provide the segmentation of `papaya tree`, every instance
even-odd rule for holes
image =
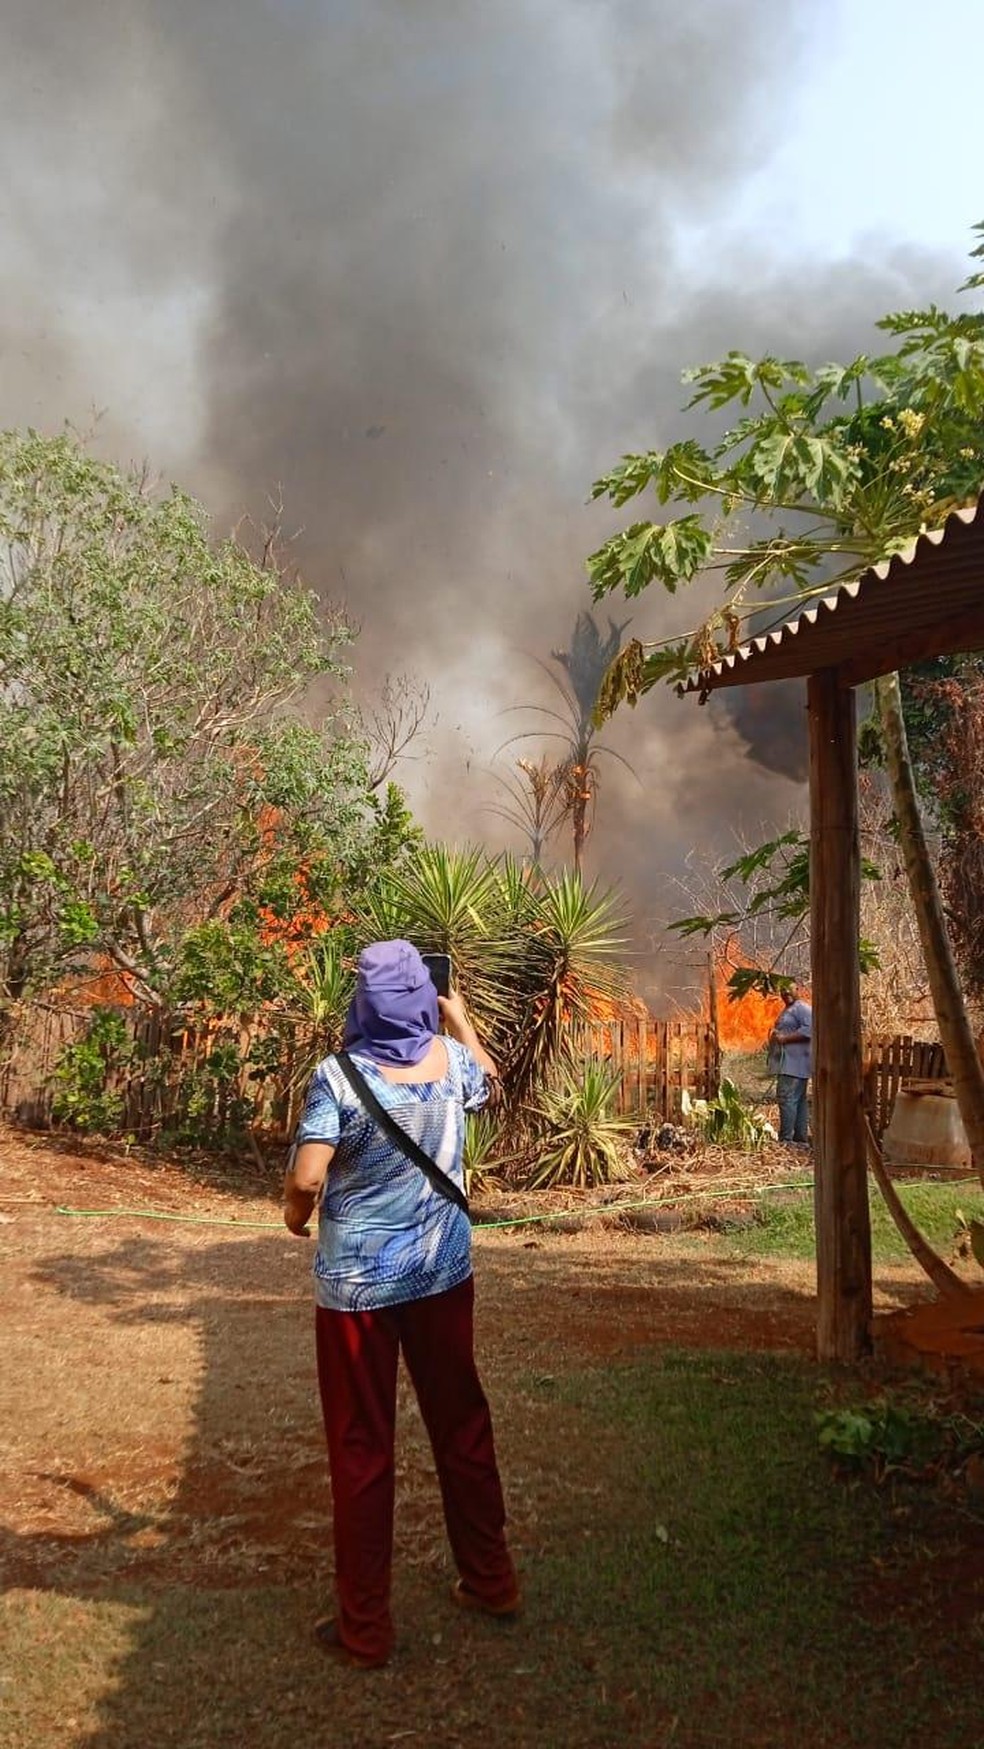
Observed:
[[[699,576],[720,579],[720,598],[688,634],[646,645],[633,638],[610,666],[599,701],[598,719],[661,683],[680,683],[742,642],[768,594],[770,612],[792,610],[905,548],[922,531],[940,526],[952,509],[976,499],[984,482],[984,312],[975,308],[955,315],[934,307],[887,314],[878,325],[893,343],[886,352],[818,366],[770,355],[754,359],[737,350],[684,374],[693,391],[688,405],[717,417],[733,410],[738,417],[705,444],[690,436],[659,450],[627,455],[594,485],[594,495],[620,508],[644,495],[678,513],[635,521],[609,538],[587,563],[596,601],[620,589],[630,600],[655,583],[673,594]],[[984,1076],[948,942],[942,905],[917,806],[897,677],[889,674],[875,685],[887,770],[940,1033],[977,1169],[984,1181]],[[984,290],[984,273],[974,271],[961,290],[972,293]],[[984,260],[984,225],[978,225],[973,259]]]

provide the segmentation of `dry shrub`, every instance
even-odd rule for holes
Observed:
[[[861,933],[875,948],[878,961],[861,979],[862,1017],[865,1031],[873,1035],[904,1033],[920,1038],[935,1038],[937,1031],[917,926],[900,849],[892,828],[892,808],[883,777],[862,771],[860,797],[862,852],[879,869],[880,879],[863,881],[861,895]]]

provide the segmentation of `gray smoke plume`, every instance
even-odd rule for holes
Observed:
[[[85,424],[104,408],[96,442],[119,459],[142,458],[182,479],[228,524],[281,488],[305,575],[361,623],[360,682],[371,688],[387,670],[412,670],[430,684],[437,715],[424,760],[408,770],[412,796],[431,830],[499,842],[488,773],[495,748],[524,723],[509,707],[553,702],[534,660],[564,641],[586,597],[582,561],[615,523],[607,510],[584,507],[591,480],[626,449],[661,443],[679,430],[680,367],[736,345],[814,356],[852,354],[883,307],[950,290],[955,265],[896,252],[889,260],[779,268],[763,241],[727,240],[726,213],[745,175],[768,159],[824,8],[807,0],[505,0],[484,9],[438,0],[65,0],[8,0],[0,120],[5,160],[3,345],[6,423]],[[659,913],[659,883],[695,842],[724,843],[738,815],[754,829],[800,803],[794,739],[757,700],[729,709],[659,696],[609,731],[638,774],[607,777],[592,854],[598,872],[627,882],[644,944]],[[693,622],[691,602],[643,601],[632,630],[665,633]]]

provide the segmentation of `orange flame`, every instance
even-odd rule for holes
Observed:
[[[114,967],[108,957],[100,956],[90,974],[77,974],[62,981],[53,993],[54,1001],[87,1008],[104,1006],[119,1007],[131,1007],[135,1005],[134,982],[127,973]]]
[[[640,1040],[644,1041],[646,1062],[656,1062],[659,1048],[656,1036],[644,1023],[654,1018],[642,998],[629,996],[617,1001],[592,991],[589,1004],[589,1020],[598,1024],[589,1027],[588,1037],[591,1054],[600,1059],[611,1057],[613,1050],[613,1035],[608,1022],[629,1022],[622,1037],[621,1059],[626,1062],[638,1061],[640,1053]],[[631,1023],[636,1023],[635,1034]]]
[[[730,976],[738,969],[755,967],[755,962],[747,957],[733,940],[728,942],[716,960],[714,970],[717,989],[718,1030],[720,1047],[723,1051],[748,1052],[764,1048],[771,1030],[783,1006],[781,998],[776,995],[765,995],[753,989],[737,1001],[731,999],[727,986]],[[710,996],[708,991],[703,998],[702,1011],[706,1017],[710,1018]]]

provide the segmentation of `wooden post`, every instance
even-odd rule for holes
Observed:
[[[818,1307],[817,1344],[819,1360],[850,1363],[869,1349],[872,1308],[871,1249],[862,1094],[859,959],[860,859],[856,762],[856,710],[853,689],[840,685],[837,669],[825,669],[808,676],[811,826],[811,948],[814,1037],[813,1106]]]
[[[717,1082],[720,1078],[720,1034],[717,971],[713,949],[708,954],[708,1013],[711,1041],[711,1050],[713,1057],[713,1069],[711,1073]],[[703,1097],[712,1098],[719,1090],[719,1086],[715,1086],[713,1092],[709,1091]],[[711,1075],[707,1075],[710,1082]]]

